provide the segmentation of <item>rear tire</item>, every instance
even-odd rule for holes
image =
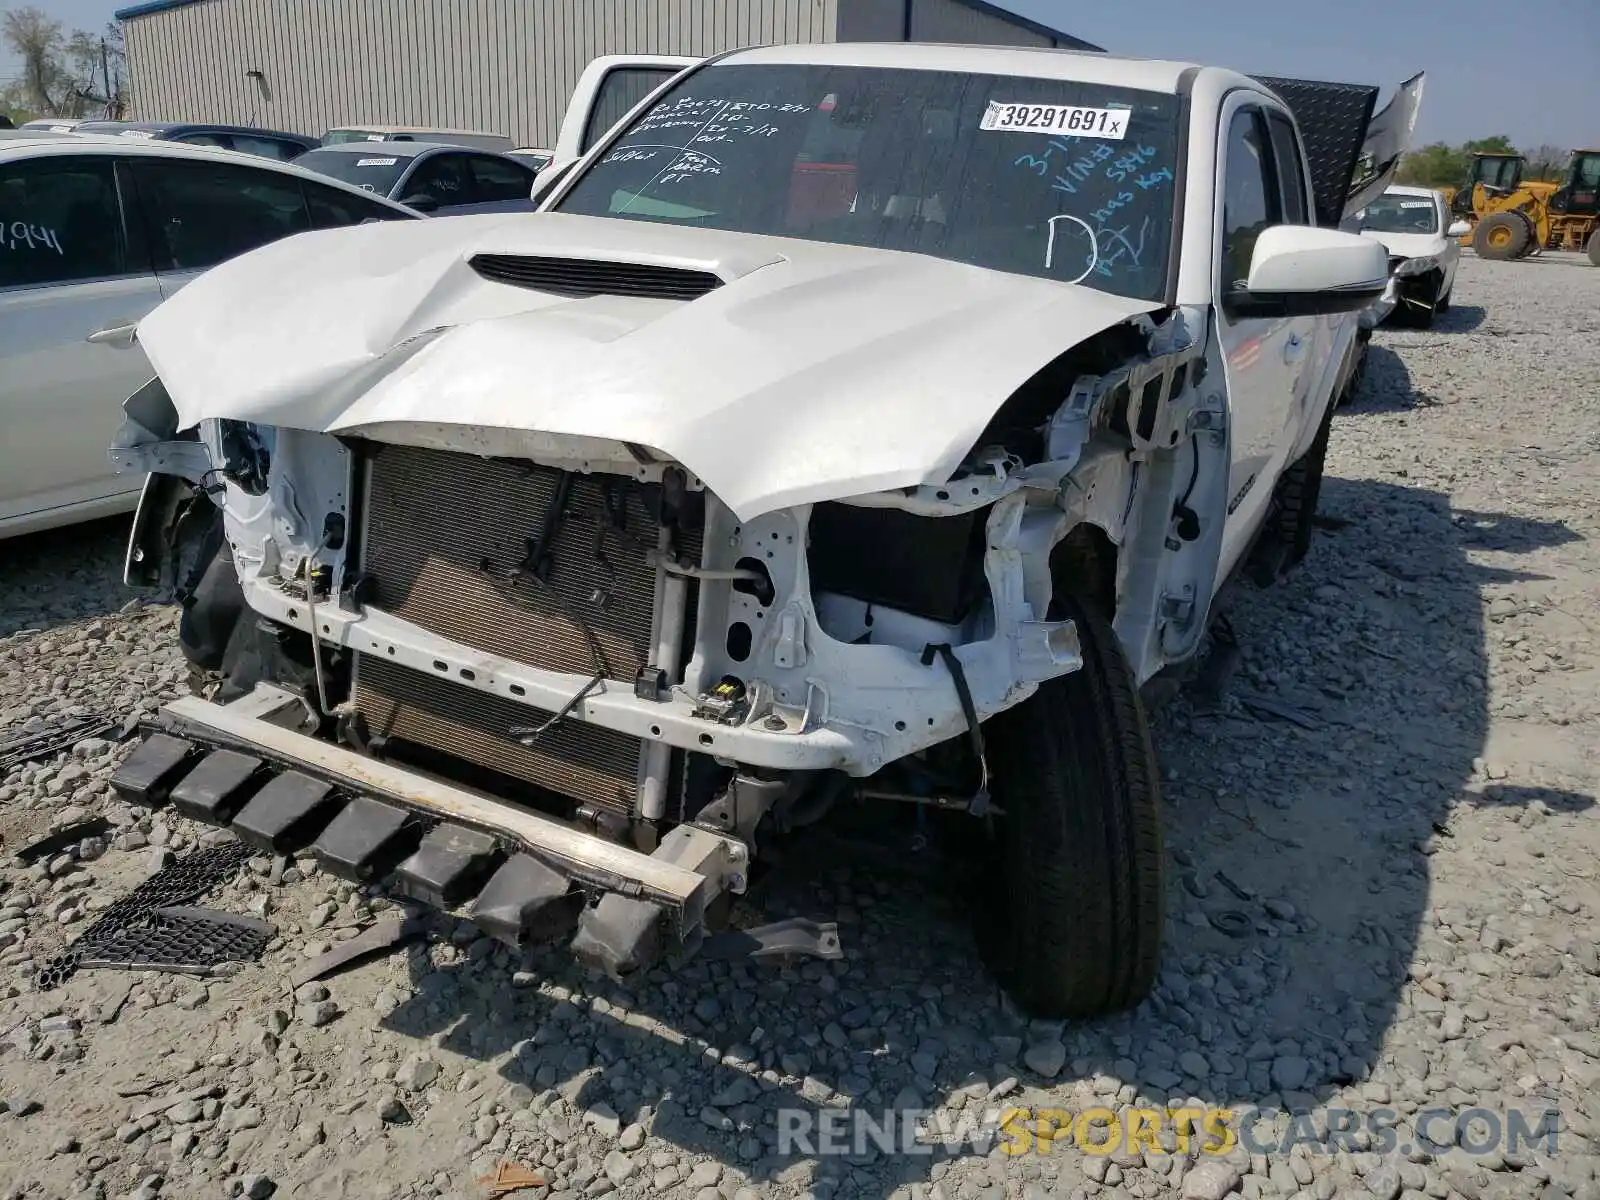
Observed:
[[[1358,339],[1355,362],[1346,386],[1337,398],[1336,406],[1341,407],[1354,401],[1365,382],[1368,366],[1370,342],[1370,333],[1364,330],[1357,335]]]
[[[1506,261],[1522,257],[1528,253],[1533,239],[1526,219],[1517,213],[1506,212],[1492,214],[1479,223],[1473,239],[1474,248],[1479,257],[1499,261]]]
[[[1159,771],[1136,684],[1108,619],[1075,599],[1058,599],[1051,616],[1077,622],[1084,665],[1075,673],[1046,681],[1030,699],[993,717],[985,727],[996,804],[1002,809],[977,920],[979,949],[1000,983],[1026,1012],[1047,1019],[1101,1016],[1137,1007],[1153,988],[1160,962],[1164,907]]]
[[[1596,267],[1600,267],[1600,227],[1597,227],[1590,235],[1586,244],[1586,253],[1590,263]]]
[[[1291,568],[1302,562],[1309,552],[1325,469],[1325,459],[1331,435],[1333,409],[1330,405],[1311,445],[1299,459],[1284,471],[1278,487],[1277,537],[1286,551],[1284,570]]]

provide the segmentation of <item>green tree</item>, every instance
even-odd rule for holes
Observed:
[[[81,116],[91,103],[101,107],[120,92],[125,60],[120,31],[114,25],[98,36],[79,29],[67,32],[60,21],[32,6],[0,13],[0,40],[21,60],[21,77],[0,95],[0,105],[16,115]],[[111,74],[111,97],[104,96],[107,74]]]
[[[1526,178],[1545,181],[1560,181],[1565,178],[1571,156],[1569,150],[1553,145],[1545,144],[1527,152],[1528,164]]]
[[[1397,174],[1397,182],[1426,187],[1441,187],[1459,184],[1466,176],[1468,157],[1460,148],[1453,148],[1441,142],[1424,146],[1407,154],[1403,160]]]
[[[1496,135],[1490,137],[1473,140],[1464,143],[1461,149],[1466,156],[1476,153],[1511,154],[1517,153],[1516,148],[1508,137],[1504,135]]]
[[[66,46],[66,40],[61,22],[50,17],[39,8],[25,7],[0,14],[0,38],[21,61],[20,99],[31,109],[53,115],[59,113],[70,89],[70,81],[63,58]]]

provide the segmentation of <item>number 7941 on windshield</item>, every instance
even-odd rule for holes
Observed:
[[[990,102],[980,122],[980,129],[985,130],[1074,134],[1112,140],[1123,140],[1131,113],[1130,108],[1104,108],[1063,105]]]

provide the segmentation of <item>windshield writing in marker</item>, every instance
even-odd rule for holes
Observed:
[[[716,155],[722,148],[745,142],[766,140],[781,134],[787,125],[809,113],[813,107],[805,104],[686,96],[651,111],[630,128],[618,146],[601,158],[602,165],[647,161],[659,157],[666,159],[648,186],[672,184],[722,173],[722,162]]]
[[[1016,157],[1012,166],[1047,181],[1051,190],[1077,198],[1090,207],[1071,219],[1081,225],[1080,238],[1087,237],[1083,271],[1108,280],[1125,271],[1145,269],[1145,248],[1150,239],[1151,217],[1137,210],[1145,205],[1144,194],[1174,183],[1172,167],[1157,163],[1158,149],[1142,142],[1118,148],[1108,143],[1087,144],[1081,139],[1052,138],[1042,149]],[[1047,235],[1047,266],[1062,259],[1053,221]],[[1106,181],[1115,185],[1109,192]]]

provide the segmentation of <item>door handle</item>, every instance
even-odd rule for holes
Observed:
[[[89,334],[86,338],[86,342],[122,347],[131,347],[134,342],[138,323],[105,327]]]
[[[1286,363],[1292,363],[1300,357],[1305,347],[1305,340],[1298,334],[1292,334],[1286,342],[1283,356]]]

